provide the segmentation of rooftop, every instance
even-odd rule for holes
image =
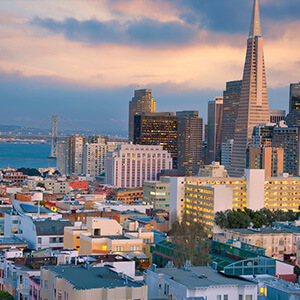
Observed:
[[[279,228],[270,228],[252,229],[229,229],[226,231],[231,231],[247,235],[262,234],[271,234],[292,233],[299,232],[300,234],[300,226],[299,228],[295,227],[296,228],[281,227],[277,227]]]
[[[156,269],[156,273],[162,273],[168,275],[173,280],[189,288],[203,288],[213,286],[230,286],[234,285],[247,286],[252,286],[257,284],[249,281],[237,278],[228,277],[215,270],[210,267],[191,267],[187,270],[180,269],[174,268],[164,268]]]
[[[52,225],[71,226],[72,226],[72,224],[69,220],[65,219],[59,219],[57,220],[34,220],[33,224],[34,223],[36,225],[43,225],[47,226]]]
[[[128,279],[123,278],[117,273],[113,271],[107,267],[92,267],[88,269],[86,267],[79,265],[66,265],[64,266],[46,267],[45,269],[57,274],[58,278],[63,278],[67,281],[74,286],[75,289],[91,289],[108,288],[125,287],[123,286],[132,287],[140,287],[143,285]]]
[[[247,276],[242,276],[246,279],[252,281],[256,283],[264,283],[264,284],[272,287],[275,289],[288,293],[300,295],[300,285],[281,279],[268,275],[256,275],[254,278],[251,274]]]
[[[26,213],[38,213],[38,206],[36,206],[28,204],[22,204],[24,203],[20,204],[21,209]],[[52,213],[52,211],[45,208],[41,206],[40,207],[40,213]]]
[[[23,243],[27,244],[26,242],[22,240],[15,236],[0,236],[0,246],[6,244],[25,244]]]
[[[107,236],[101,235],[92,235],[94,236],[90,236],[88,237],[95,238],[108,238],[112,240],[125,239],[132,239],[123,235],[105,235]],[[133,236],[132,238],[134,238]]]

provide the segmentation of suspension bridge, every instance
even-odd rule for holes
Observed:
[[[57,143],[66,139],[67,135],[72,135],[76,134],[75,130],[79,130],[80,134],[99,135],[104,137],[111,138],[109,135],[105,135],[95,131],[88,129],[82,127],[77,125],[70,121],[64,119],[56,115],[54,115],[46,119],[34,123],[29,126],[20,127],[14,130],[4,132],[0,133],[0,137],[1,141],[42,141],[46,143],[51,143],[51,152],[49,158],[57,158]],[[45,125],[52,125],[45,129]],[[60,125],[60,132],[58,129],[58,123]],[[64,130],[63,132],[61,128],[63,124]],[[69,128],[68,132],[65,127]]]

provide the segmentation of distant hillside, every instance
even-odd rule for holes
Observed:
[[[51,129],[39,128],[28,128],[24,129],[23,130],[21,126],[13,125],[0,125],[0,134],[10,134],[10,133],[22,135],[43,136],[47,136],[51,135]],[[60,136],[64,136],[77,134],[81,134],[89,136],[90,135],[94,135],[90,132],[88,132],[81,130],[75,130],[77,129],[73,130],[58,131],[58,135]],[[111,131],[107,130],[101,131],[100,129],[98,130],[94,130],[105,135],[127,137],[128,132],[126,131]]]

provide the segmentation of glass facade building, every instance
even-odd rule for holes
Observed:
[[[300,82],[298,83],[294,83],[290,84],[290,103],[289,110],[290,112],[295,109],[298,110],[300,109]]]
[[[203,119],[198,117],[198,111],[182,111],[180,112],[176,112],[178,119],[178,168],[179,172],[188,176],[195,176],[198,171],[200,166],[203,165],[202,147],[203,131]]]
[[[173,114],[175,113],[147,113],[140,115],[134,115],[134,144],[145,145],[160,145],[164,147],[162,148],[170,153],[173,160],[173,169],[177,169],[178,151],[178,117]]]

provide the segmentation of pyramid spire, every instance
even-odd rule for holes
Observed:
[[[259,8],[259,2],[258,0],[254,0],[252,16],[250,29],[249,34],[249,38],[257,36],[262,36],[261,27],[260,15]]]
[[[261,24],[260,20],[258,0],[254,0],[254,4],[250,30],[249,37],[247,44],[247,49],[242,86],[240,94],[238,110],[235,126],[234,140],[231,158],[231,162],[229,172],[229,176],[243,176],[244,170],[247,166],[246,153],[247,149],[251,144],[251,138],[254,127],[262,123],[269,123],[270,119],[265,66],[263,50],[263,38],[261,34]]]

